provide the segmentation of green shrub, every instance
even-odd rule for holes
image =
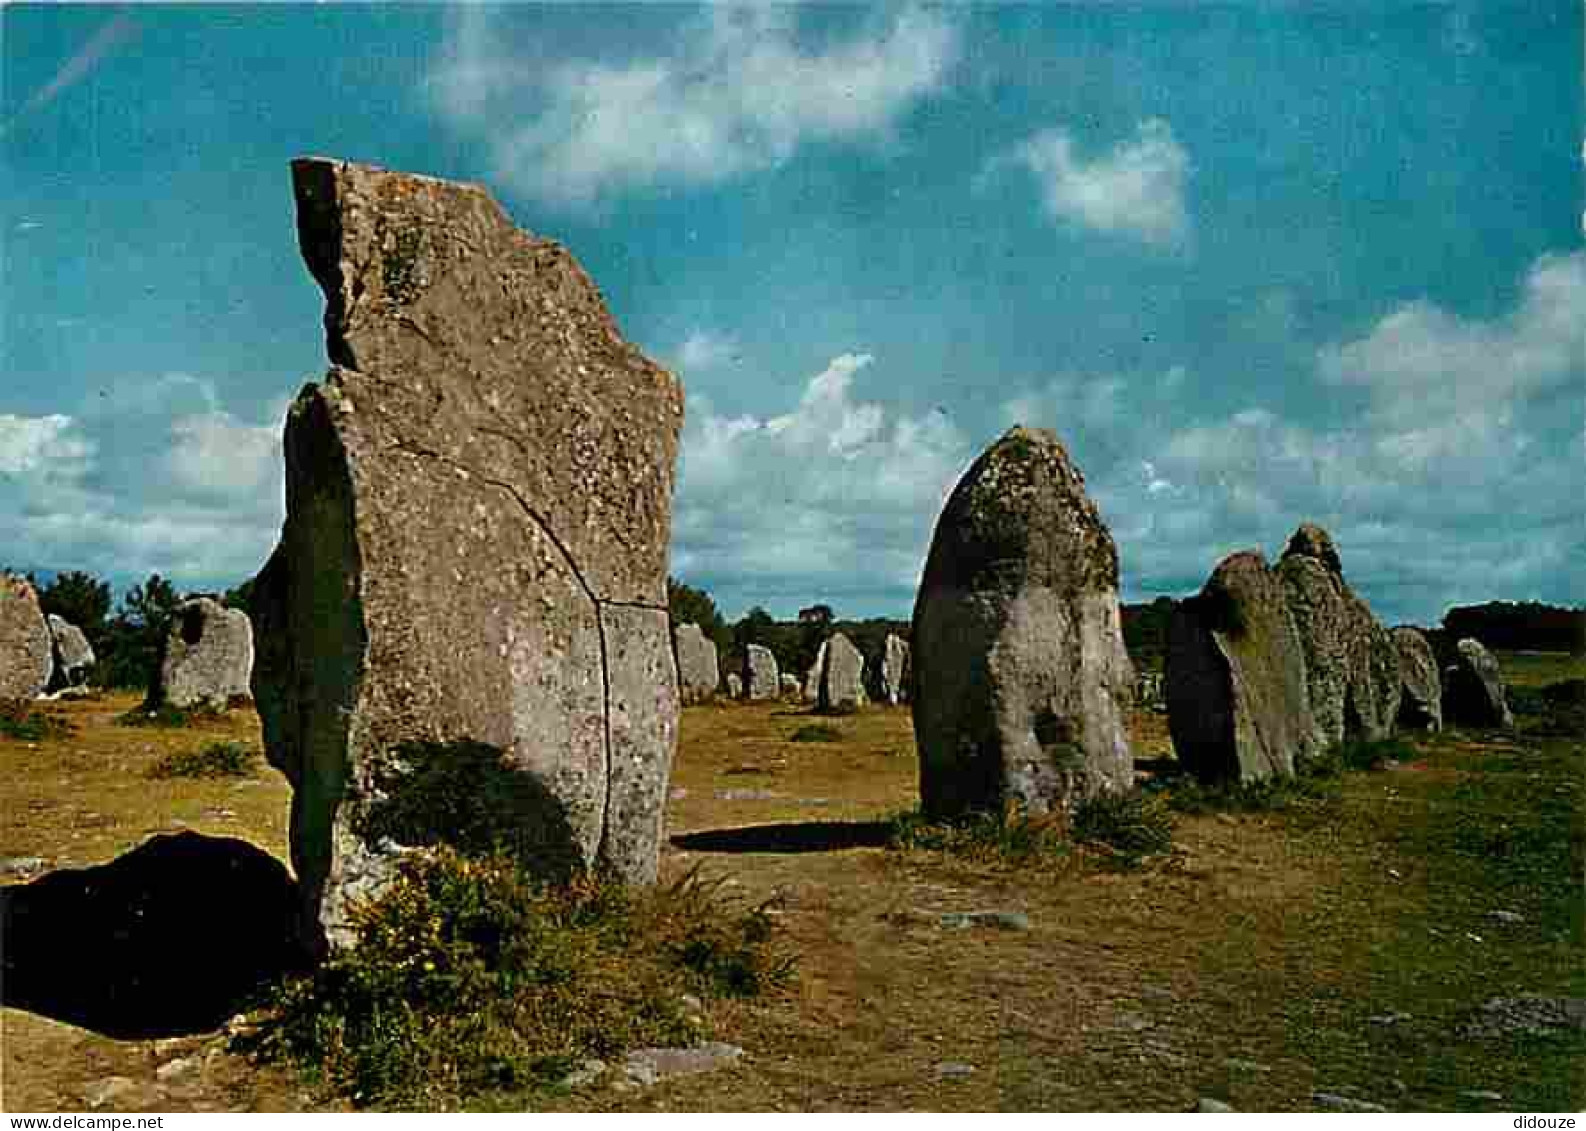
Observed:
[[[0,736],[23,741],[34,742],[67,737],[73,732],[73,727],[64,714],[58,711],[38,707],[30,701],[19,699],[0,699]]]
[[[333,954],[314,974],[284,982],[241,1048],[265,1060],[291,1063],[361,1106],[448,1107],[491,1094],[552,1087],[582,1058],[610,1059],[633,1047],[693,1044],[707,1035],[706,1023],[683,1004],[688,990],[707,995],[761,993],[791,976],[792,959],[779,955],[765,908],[741,915],[722,905],[717,888],[691,875],[676,884],[643,893],[585,875],[559,887],[539,885],[507,852],[477,859],[442,846],[407,858],[385,893],[352,912],[356,946]]]
[[[893,817],[890,844],[895,849],[939,852],[983,862],[994,862],[1015,865],[1042,858],[1067,857],[1072,851],[1065,817],[1060,814],[1029,814],[1017,805],[1009,805],[1002,813],[973,812],[955,820],[933,821],[916,809]]]
[[[222,712],[207,703],[189,708],[179,708],[167,703],[152,705],[145,703],[116,717],[114,721],[118,725],[133,727],[182,728],[201,721],[213,721],[222,718]]]
[[[149,771],[151,777],[162,779],[189,778],[251,777],[258,771],[259,754],[243,743],[228,741],[211,743],[196,751],[174,751],[163,756]]]
[[[800,726],[790,737],[789,741],[796,743],[832,743],[842,741],[844,736],[841,729],[830,724],[818,723]]]
[[[1172,850],[1173,818],[1167,800],[1158,794],[1134,792],[1120,795],[1103,795],[1083,801],[1075,808],[1071,828],[1075,842],[1104,848],[1113,852],[1121,863],[1132,865],[1151,855],[1167,853]]]

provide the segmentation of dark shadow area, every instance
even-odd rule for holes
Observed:
[[[0,888],[0,939],[4,939],[0,1000],[9,1005],[117,1038],[149,1038],[211,1031],[249,1004],[262,985],[307,963],[293,936],[298,889],[282,862],[245,841],[184,832],[155,837],[106,865],[50,873],[29,884]]]
[[[1164,779],[1182,776],[1187,776],[1188,772],[1179,760],[1171,756],[1163,755],[1150,758],[1133,758],[1133,769],[1136,774],[1145,774],[1154,779]]]
[[[568,821],[565,805],[535,774],[512,766],[498,747],[468,739],[451,742],[415,742],[398,745],[390,762],[372,768],[370,784],[375,797],[364,805],[354,821],[355,830],[372,846],[387,840],[406,846],[448,845],[469,856],[484,856],[500,851],[514,856],[535,878],[558,883],[567,881],[581,868],[577,839]]]
[[[670,842],[674,847],[689,851],[727,853],[803,853],[837,851],[849,849],[886,847],[892,835],[892,823],[883,821],[855,822],[826,821],[820,822],[786,823],[703,831],[673,836]]]

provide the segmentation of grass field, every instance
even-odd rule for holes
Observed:
[[[1582,888],[1586,884],[1585,745],[1582,740],[1465,732],[1410,740],[1413,756],[1384,771],[1354,773],[1279,810],[1180,816],[1174,853],[1131,871],[1075,859],[1019,869],[885,846],[886,819],[916,803],[915,766],[908,710],[874,708],[837,720],[815,720],[802,707],[729,705],[685,710],[662,871],[671,878],[697,866],[748,905],[766,900],[798,961],[797,978],[783,995],[710,1005],[716,1035],[747,1050],[735,1067],[638,1091],[576,1090],[533,1102],[569,1110],[1190,1109],[1205,1096],[1251,1110],[1302,1110],[1371,1103],[1393,1110],[1578,1110],[1586,1104],[1586,1031],[1553,1027],[1509,1033],[1483,1021],[1482,1005],[1495,997],[1586,997]],[[256,716],[246,710],[177,730],[115,725],[135,700],[111,697],[63,705],[73,733],[32,743],[0,738],[8,801],[0,818],[0,855],[41,858],[47,870],[108,862],[161,831],[241,838],[284,860],[289,787],[274,770],[232,758],[246,776],[155,776],[155,766],[204,763],[197,755],[217,742],[259,746]],[[98,1099],[106,1110],[334,1110],[283,1068],[260,1069],[226,1051],[222,1033],[121,1041],[14,1008],[4,1010],[3,1103],[7,1110],[81,1110]],[[1580,675],[1580,661],[1505,655],[1508,678],[1529,685]],[[981,910],[1022,912],[1029,929],[944,926],[943,914]],[[1152,763],[1170,750],[1161,716],[1132,719],[1138,757]],[[792,738],[817,721],[836,728],[817,742]],[[32,878],[13,860],[8,884]]]

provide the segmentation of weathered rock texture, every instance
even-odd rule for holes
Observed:
[[[0,573],[0,699],[32,699],[44,691],[50,680],[52,668],[52,643],[50,631],[33,587],[25,578]]]
[[[909,681],[909,643],[892,632],[885,637],[879,667],[878,690],[881,701],[894,706],[907,702]]]
[[[209,597],[186,600],[174,610],[163,647],[156,686],[150,690],[150,701],[184,709],[201,705],[223,710],[233,698],[250,696],[250,679],[255,658],[252,628],[248,615],[240,610],[227,608]]]
[[[717,646],[696,624],[684,623],[677,626],[674,634],[678,665],[681,700],[685,705],[707,702],[715,697],[720,683],[720,672]]]
[[[1009,802],[1036,813],[1065,810],[1084,797],[1126,790],[1132,782],[1132,761],[1123,723],[1134,676],[1121,637],[1116,547],[1064,448],[1051,432],[1015,427],[980,456],[961,479],[939,517],[916,601],[912,624],[913,717],[919,754],[922,803],[927,813],[940,819],[972,811],[998,811]]]
[[[49,683],[50,690],[80,686],[84,680],[89,669],[95,662],[95,655],[89,642],[80,628],[56,614],[50,614],[47,618],[52,643],[53,670]]]
[[[808,702],[817,702],[819,698],[821,678],[825,667],[827,648],[827,641],[823,639],[819,646],[814,660],[807,672],[802,687],[802,699]]]
[[[1310,750],[1319,752],[1346,740],[1376,741],[1392,734],[1396,722],[1400,697],[1399,652],[1387,630],[1378,622],[1368,606],[1343,580],[1340,558],[1329,534],[1320,527],[1306,522],[1294,533],[1278,567],[1304,655],[1310,711]]]
[[[683,404],[679,383],[622,338],[593,283],[562,246],[520,231],[482,188],[321,159],[293,162],[300,250],[325,294],[329,375],[300,393],[286,427],[287,515],[279,546],[257,581],[261,658],[254,682],[270,758],[293,784],[292,850],[312,929],[344,941],[348,899],[380,888],[403,846],[371,835],[369,814],[388,801],[371,784],[405,772],[396,748],[491,748],[516,787],[514,819],[523,838],[545,848],[527,863],[551,874],[573,865],[605,865],[627,882],[653,881],[680,702],[665,587],[673,474]],[[421,843],[449,838],[439,814]]]
[[[822,652],[824,659],[819,682],[817,709],[824,712],[845,713],[854,711],[865,705],[867,698],[864,688],[864,661],[860,652],[844,633],[834,633],[823,645]]]
[[[744,697],[751,701],[774,699],[780,695],[780,675],[775,657],[769,648],[751,643],[746,649],[743,672]]]
[[[1253,780],[1292,773],[1297,760],[1318,753],[1310,708],[1303,649],[1288,603],[1285,585],[1258,551],[1241,551],[1222,560],[1197,596],[1179,603],[1170,622],[1164,680],[1170,731],[1177,759],[1202,780]]]
[[[1420,630],[1411,626],[1398,626],[1389,631],[1398,652],[1401,698],[1397,722],[1401,728],[1438,732],[1442,726],[1442,689],[1436,658],[1430,643]]]
[[[1482,727],[1512,727],[1514,722],[1506,697],[1497,659],[1475,638],[1465,638],[1458,641],[1456,662],[1444,670],[1442,684],[1444,717],[1452,724]]]
[[[743,698],[743,682],[741,676],[737,673],[728,673],[725,677],[725,681],[728,697],[735,700]]]

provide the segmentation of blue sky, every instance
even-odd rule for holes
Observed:
[[[689,399],[674,512],[673,572],[713,593],[730,617],[757,603],[782,616],[822,599],[843,615],[907,615],[938,507],[972,457],[1015,421],[1055,429],[1080,465],[1119,545],[1125,600],[1195,591],[1221,555],[1253,545],[1273,554],[1302,519],[1333,531],[1349,578],[1386,620],[1434,623],[1447,605],[1502,597],[1585,604],[1586,254],[1582,249],[1582,8],[1566,0],[1535,4],[957,5],[941,7],[434,6],[0,7],[0,529],[10,566],[90,570],[128,583],[158,569],[190,589],[233,585],[263,564],[282,520],[281,413],[295,390],[324,372],[320,295],[297,256],[287,163],[312,152],[485,183],[523,227],[565,242],[599,283],[626,335],[683,378]]]

